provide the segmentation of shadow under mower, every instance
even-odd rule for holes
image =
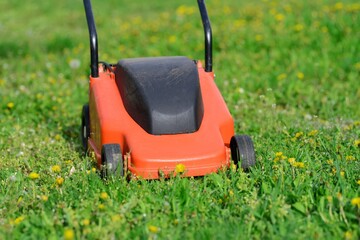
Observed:
[[[85,9],[90,39],[91,71],[89,86],[89,103],[83,106],[82,113],[82,143],[86,153],[93,152],[102,176],[114,175],[123,176],[129,173],[134,177],[141,177],[145,179],[156,179],[164,176],[168,177],[180,171],[185,176],[201,176],[215,172],[224,167],[230,167],[231,159],[240,167],[247,169],[255,164],[255,153],[253,143],[250,137],[246,135],[234,135],[234,122],[224,101],[214,81],[214,74],[212,70],[212,32],[204,0],[197,0],[205,33],[205,69],[200,61],[195,61],[183,56],[134,58],[120,60],[116,65],[98,61],[97,34],[90,0],[83,0]]]

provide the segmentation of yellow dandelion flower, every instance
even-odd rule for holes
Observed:
[[[284,20],[285,16],[284,15],[279,13],[280,14],[276,14],[275,17],[275,19],[280,22]]]
[[[72,229],[68,228],[67,227],[64,231],[64,239],[67,240],[73,240],[75,237],[74,231]]]
[[[346,161],[355,161],[356,160],[354,156],[350,155],[351,156],[346,156]]]
[[[96,172],[96,168],[92,168],[91,171],[95,173]]]
[[[329,203],[332,203],[333,199],[332,196],[328,196],[326,197]]]
[[[344,235],[344,238],[347,240],[353,239],[351,238],[353,237],[351,231],[346,231]]]
[[[304,79],[304,73],[300,72],[297,72],[296,77],[297,75],[297,78],[301,80]]]
[[[283,156],[283,152],[276,152],[275,155],[277,157],[282,157]]]
[[[161,230],[159,228],[153,225],[149,225],[148,228],[148,230],[152,233],[157,233]]]
[[[342,2],[338,2],[334,5],[334,9],[337,10],[339,10],[343,9],[344,6]]]
[[[262,41],[263,40],[263,36],[260,34],[256,34],[255,36],[255,40],[258,42]]]
[[[32,172],[31,172],[28,177],[33,180],[38,179],[40,176],[38,173]]]
[[[351,204],[358,207],[359,209],[360,207],[360,197],[355,197],[357,198],[353,198],[351,201]]]
[[[175,170],[176,173],[184,173],[186,169],[185,165],[183,164],[177,164]]]
[[[23,220],[24,222],[25,216],[21,216],[17,217],[14,221],[14,224],[17,225],[21,223]]]
[[[301,24],[297,24],[294,26],[294,30],[297,32],[299,32],[303,30],[304,28],[305,27]]]
[[[273,161],[276,163],[279,162],[281,158],[279,157],[275,157]]]
[[[59,165],[55,165],[51,167],[51,171],[55,173],[60,173],[61,171],[61,167]]]
[[[61,138],[62,137],[58,134],[56,135],[55,135],[54,139],[55,137],[55,140],[59,141]]]
[[[360,62],[358,62],[354,65],[356,70],[360,70]]]
[[[171,35],[170,37],[169,35],[168,41],[169,43],[173,43],[176,42],[177,38],[175,35]]]
[[[301,138],[303,136],[303,132],[298,132],[295,134],[295,138]]]
[[[99,210],[105,210],[105,205],[103,204],[99,204],[98,207]]]
[[[343,177],[345,176],[345,172],[344,171],[340,171],[340,176]]]
[[[231,190],[229,190],[229,196],[231,196],[231,198],[234,194],[235,193]]]
[[[90,220],[88,219],[83,219],[82,221],[82,225],[85,226],[91,225],[90,224]]]
[[[103,200],[107,200],[109,197],[107,193],[106,192],[102,192],[100,195],[100,198]]]
[[[295,163],[296,162],[295,158],[289,158],[288,161],[291,165]]]
[[[303,162],[296,162],[292,165],[295,167],[300,168],[304,168],[305,166]]]
[[[356,147],[360,147],[360,139],[358,139],[354,141],[354,146]]]
[[[308,135],[309,136],[314,136],[318,134],[318,130],[313,130],[309,132]]]
[[[45,202],[48,201],[48,196],[44,195],[42,195],[41,198],[41,200]]]
[[[7,105],[7,108],[10,109],[11,109],[15,106],[13,102],[9,102]]]
[[[360,178],[357,182],[358,185],[360,185]]]
[[[57,177],[56,181],[55,181],[58,186],[61,186],[64,182],[64,178],[60,177]]]
[[[287,76],[287,74],[283,73],[279,75],[278,74],[277,79],[279,81],[284,80]]]
[[[342,195],[339,191],[337,194],[337,198],[340,200],[342,200]]]
[[[116,214],[112,216],[111,219],[112,222],[119,222],[122,218],[120,214]]]

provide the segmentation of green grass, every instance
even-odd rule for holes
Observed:
[[[207,4],[214,35],[214,67],[217,83],[235,120],[237,132],[250,134],[255,142],[258,164],[249,173],[229,170],[201,178],[176,178],[156,181],[121,181],[114,179],[103,181],[93,170],[92,160],[82,154],[79,135],[81,107],[87,100],[89,65],[88,34],[81,1],[0,1],[0,124],[0,239],[101,239],[184,239],[360,239],[360,233],[360,192],[360,43],[360,4],[356,1],[267,1],[209,0]],[[139,1],[93,1],[99,37],[100,59],[115,62],[122,58],[148,56],[183,55],[196,59],[203,59],[203,32],[195,1],[153,1],[150,5]],[[38,180],[29,178],[31,172],[39,174]],[[59,172],[52,170],[55,165],[61,166]]]

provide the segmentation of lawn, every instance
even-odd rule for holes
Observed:
[[[82,105],[88,101],[89,41],[82,1],[40,1],[0,0],[0,181],[0,239],[267,239],[360,239],[360,4],[354,0],[341,1],[311,0],[270,1],[208,0],[207,5],[214,36],[214,68],[217,84],[234,118],[237,133],[251,135],[255,143],[257,164],[249,173],[233,168],[200,178],[175,178],[152,181],[138,180],[126,181],[119,179],[102,180],[94,167],[93,159],[83,155],[80,139],[80,116]],[[149,4],[139,1],[122,0],[94,1],[93,7],[98,30],[100,59],[112,63],[124,58],[134,57],[183,55],[193,59],[203,59],[203,32],[196,1],[153,1]]]

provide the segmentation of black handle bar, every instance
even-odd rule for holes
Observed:
[[[91,69],[91,77],[99,77],[98,65],[99,61],[98,60],[98,45],[96,28],[90,0],[83,0],[87,21],[88,28],[89,32],[90,42]],[[210,21],[207,12],[204,0],[198,0],[198,4],[202,20],[204,30],[205,38],[205,72],[212,72],[212,33]]]
[[[198,4],[202,20],[204,30],[205,38],[205,71],[207,72],[211,72],[212,70],[212,33],[210,21],[208,16],[207,11],[204,0],[198,0]]]
[[[91,65],[91,76],[93,77],[97,77],[99,76],[98,65],[98,45],[96,28],[93,14],[90,0],[83,0],[87,21],[90,38],[90,45]]]

